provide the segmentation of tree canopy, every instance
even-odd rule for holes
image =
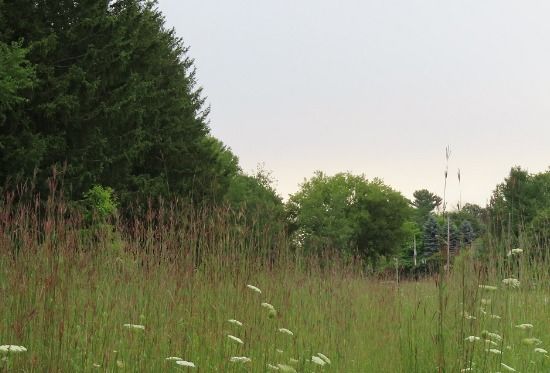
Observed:
[[[339,173],[330,177],[318,170],[313,177],[303,183],[300,190],[290,197],[287,207],[291,232],[296,243],[305,251],[320,253],[327,249],[359,254],[372,260],[381,255],[388,255],[396,251],[402,244],[405,238],[406,222],[410,215],[410,208],[407,201],[400,193],[395,191],[377,179],[369,181],[362,175],[353,175],[349,173]]]
[[[72,197],[77,199],[94,184],[111,186],[123,201],[155,195],[185,195],[197,201],[221,199],[229,184],[228,180],[232,171],[223,168],[224,159],[208,137],[209,129],[207,121],[208,108],[204,104],[201,88],[197,86],[193,61],[188,55],[188,49],[172,30],[166,28],[163,17],[153,2],[136,0],[94,1],[40,1],[22,0],[0,2],[1,25],[0,48],[10,51],[0,61],[16,72],[9,75],[20,80],[19,87],[30,87],[31,69],[36,72],[36,82],[31,90],[15,90],[0,77],[1,95],[9,95],[7,100],[2,98],[4,118],[0,134],[0,182],[31,177],[35,171],[39,186],[50,174],[52,164],[64,170],[63,177]],[[9,103],[20,102],[16,107]]]

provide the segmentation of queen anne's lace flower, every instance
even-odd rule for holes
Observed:
[[[194,368],[197,366],[192,362],[183,360],[179,360],[175,362],[178,365],[186,367]]]
[[[263,292],[257,287],[249,284],[245,286],[249,287],[248,288],[260,294]]]
[[[0,352],[9,353],[17,353],[26,352],[27,350],[24,346],[12,345],[0,345]]]
[[[284,328],[280,328],[277,330],[281,333],[286,334],[292,336],[294,335],[294,333],[288,329]]]
[[[141,330],[145,330],[145,326],[144,325],[134,324],[124,324],[123,326],[126,328],[130,329]]]
[[[249,357],[241,356],[235,356],[230,358],[230,362],[237,363],[244,363],[251,362],[251,360]]]
[[[243,340],[235,336],[231,335],[227,335],[228,338],[240,344],[244,344]]]
[[[502,282],[503,284],[512,288],[519,288],[520,286],[520,281],[514,278],[506,278],[508,279],[503,279]]]
[[[318,356],[312,356],[311,361],[316,364],[322,366],[324,366],[326,363],[323,359]]]

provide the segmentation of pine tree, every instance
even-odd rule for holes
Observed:
[[[468,220],[464,220],[461,225],[460,229],[461,233],[462,241],[465,245],[470,245],[473,241],[475,237],[474,231],[472,226],[470,222]]]
[[[74,1],[58,0],[33,1],[19,0],[0,2],[3,26],[0,41],[6,43],[21,40],[29,50],[28,59],[36,67],[37,83],[25,104],[5,113],[6,119],[0,135],[0,143],[6,146],[0,152],[0,184],[13,177],[30,177],[36,168],[38,181],[42,185],[51,172],[50,166],[67,164],[64,180],[73,198],[79,198],[95,183],[112,187],[123,203],[132,199],[158,195],[188,196],[196,201],[220,199],[228,185],[226,171],[221,167],[219,154],[208,141],[207,108],[200,88],[196,83],[193,61],[188,55],[188,49],[172,30],[166,29],[163,16],[152,1],[128,0],[107,1],[87,0]]]
[[[423,244],[424,244],[422,256],[428,257],[438,252],[440,248],[439,245],[439,228],[436,220],[433,215],[430,214],[427,219],[423,227]]]

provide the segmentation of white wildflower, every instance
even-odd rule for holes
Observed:
[[[520,286],[520,281],[514,278],[505,278],[507,279],[503,279],[502,282],[503,284],[512,288],[519,288]]]
[[[479,288],[486,290],[493,291],[499,289],[495,286],[487,285],[479,285]]]
[[[270,311],[275,311],[275,310],[274,306],[269,303],[265,302],[261,303],[261,306],[269,310]]]
[[[289,358],[289,362],[292,364],[296,364],[299,363],[299,360],[294,358]]]
[[[459,372],[469,372],[473,371],[473,368],[464,368]]]
[[[515,372],[517,371],[513,368],[503,363],[501,363],[501,365],[505,370],[513,372]]]
[[[145,330],[145,326],[144,325],[134,324],[123,324],[123,327],[130,329],[141,330]]]
[[[243,323],[237,320],[233,319],[228,319],[230,320],[226,320],[230,323],[238,326],[242,326],[243,324]]]
[[[542,342],[541,340],[537,338],[532,337],[530,338],[525,338],[521,341],[525,344],[530,345],[538,345],[542,344]]]
[[[277,330],[281,333],[286,334],[292,336],[294,335],[294,333],[288,329],[284,328],[280,328]]]
[[[533,325],[528,323],[523,323],[525,324],[520,324],[515,326],[516,328],[524,330],[532,329],[533,327]]]
[[[500,316],[495,314],[491,314],[490,317],[490,318],[495,319],[501,319],[501,318]]]
[[[173,356],[165,358],[165,360],[170,361],[174,361],[183,360],[183,359],[179,357],[174,357]]]
[[[475,336],[469,336],[465,338],[465,341],[473,342],[476,341],[478,341],[482,338]]]
[[[498,341],[502,341],[503,338],[498,334],[496,333],[490,332],[485,330],[480,334],[486,338],[490,338]]]
[[[539,353],[548,354],[548,351],[542,348],[535,348],[534,351],[535,352]]]
[[[517,248],[516,249],[512,249],[510,253],[512,254],[510,255],[519,255],[523,253],[523,249]]]
[[[243,340],[235,336],[231,335],[228,334],[227,337],[232,340],[240,344],[244,344]]]
[[[283,364],[277,364],[277,366],[281,372],[294,373],[296,373],[296,369],[293,367],[289,365]]]
[[[247,357],[241,356],[235,356],[230,358],[230,362],[237,363],[244,363],[251,362],[251,359]]]
[[[7,353],[17,353],[26,352],[27,350],[24,346],[12,345],[0,345],[0,352]]]
[[[499,344],[489,339],[485,339],[485,343],[493,346],[499,346]]]
[[[257,287],[249,284],[245,286],[249,287],[248,288],[260,294],[263,292]]]
[[[266,365],[269,370],[279,370],[279,367],[276,366],[268,363],[267,365]]]
[[[282,354],[284,351],[281,349],[276,349],[276,352]]]
[[[317,355],[324,360],[327,364],[331,364],[331,360],[325,355],[321,353],[318,352]]]
[[[182,360],[177,360],[175,363],[178,365],[186,367],[195,368],[196,368],[196,366],[193,362]]]
[[[324,366],[326,363],[323,359],[317,356],[312,356],[311,360],[312,362],[321,366]]]
[[[497,349],[491,348],[492,349],[487,349],[484,351],[489,352],[495,354],[502,354],[502,352],[501,351]]]
[[[101,366],[101,365],[97,363],[93,363],[92,366],[96,368],[100,368]]]

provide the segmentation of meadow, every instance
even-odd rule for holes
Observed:
[[[549,250],[522,245],[520,250],[506,251],[503,243],[489,240],[483,261],[475,244],[456,256],[451,272],[430,275],[417,280],[403,278],[398,284],[391,271],[383,275],[366,275],[361,262],[334,256],[312,259],[292,250],[283,234],[275,235],[254,224],[237,227],[230,222],[239,216],[222,209],[180,209],[163,205],[144,215],[143,220],[117,221],[89,228],[64,202],[4,199],[0,211],[0,351],[0,372],[79,372],[108,371],[149,372],[182,371],[213,372],[508,372],[550,372],[550,276],[548,256],[538,255]],[[24,351],[15,351],[15,346],[24,347]]]

